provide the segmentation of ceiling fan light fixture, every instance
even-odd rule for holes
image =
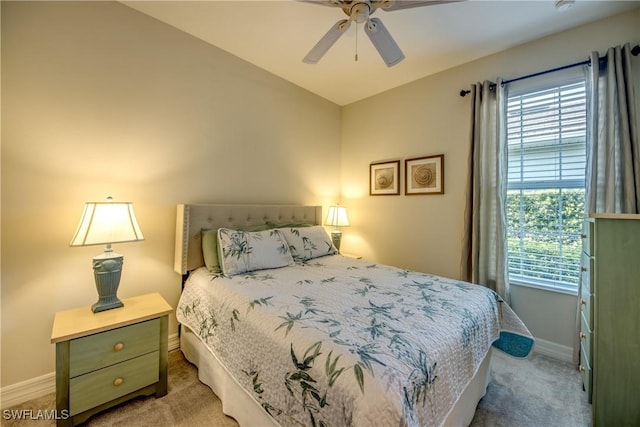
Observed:
[[[371,10],[370,4],[366,2],[359,2],[354,5],[351,8],[348,15],[352,18],[351,19],[357,23],[363,23],[368,21]]]

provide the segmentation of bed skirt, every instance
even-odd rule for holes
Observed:
[[[210,388],[222,400],[223,413],[235,419],[241,427],[270,426],[280,426],[277,422],[263,410],[259,403],[244,389],[238,383],[197,335],[183,325],[181,326],[180,348],[187,360],[198,367],[199,380]],[[452,427],[468,426],[473,419],[478,402],[485,394],[490,378],[490,362],[492,351],[491,348],[487,355],[479,366],[478,370],[469,383],[445,419],[441,426]]]

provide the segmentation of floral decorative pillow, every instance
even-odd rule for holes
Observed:
[[[203,258],[206,267],[211,273],[220,274],[221,270],[218,252],[218,228],[211,229],[201,229],[201,235]],[[244,231],[260,231],[269,229],[270,227],[266,224],[261,224],[249,226],[241,226],[236,229]]]
[[[291,254],[295,262],[301,262],[323,256],[335,254],[337,251],[325,229],[321,226],[313,226],[311,227],[289,228],[280,229],[284,235],[289,247]]]
[[[280,229],[275,229],[253,232],[220,228],[218,232],[218,239],[220,263],[223,274],[229,276],[257,270],[276,268],[294,264],[288,245]]]

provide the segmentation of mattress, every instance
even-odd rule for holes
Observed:
[[[493,343],[501,341],[503,304],[494,292],[486,288],[454,280],[335,255],[318,258],[289,267],[251,272],[229,278],[211,274],[204,268],[195,270],[186,282],[177,311],[178,321],[194,332],[241,387],[280,425],[380,425],[437,426],[443,422],[484,361]]]

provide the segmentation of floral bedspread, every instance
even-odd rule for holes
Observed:
[[[195,271],[187,281],[177,311],[178,320],[196,333],[217,355],[219,359],[265,410],[283,426],[437,426],[442,422],[474,374],[493,343],[500,335],[498,297],[494,292],[481,286],[335,255],[313,259],[307,263],[283,268],[257,271],[228,278],[211,274],[204,268]]]

